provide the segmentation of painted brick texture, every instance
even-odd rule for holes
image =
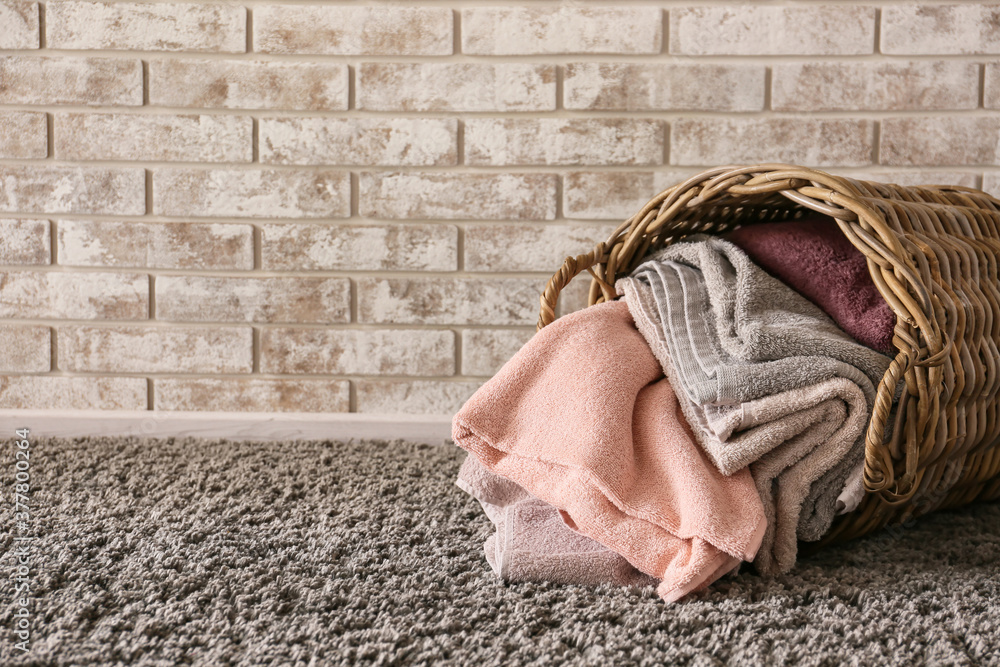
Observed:
[[[35,49],[40,47],[39,16],[39,7],[38,3],[21,0],[4,0],[0,5],[0,45],[0,49]]]
[[[866,180],[966,185],[1000,195],[1000,8],[993,2],[718,2],[692,3],[429,0],[386,2],[51,0],[0,0],[0,408],[452,413],[533,335],[541,289],[566,257],[586,253],[659,191],[720,164],[788,161]],[[587,276],[574,280],[560,296],[559,315],[587,306]]]

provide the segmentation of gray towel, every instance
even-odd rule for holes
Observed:
[[[785,571],[794,564],[796,532],[823,535],[833,521],[838,497],[857,486],[849,477],[863,458],[864,428],[874,400],[875,390],[891,359],[855,342],[810,302],[753,264],[741,249],[726,241],[709,237],[692,237],[689,242],[672,245],[658,252],[615,286],[625,297],[636,323],[679,393],[682,408],[700,443],[722,472],[730,474],[750,463],[769,517],[776,522],[758,556],[757,567],[768,572]],[[836,446],[817,439],[825,428],[838,435]],[[840,378],[836,391],[823,383]]]

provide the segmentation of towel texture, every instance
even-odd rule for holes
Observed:
[[[664,248],[615,286],[624,295],[638,327],[681,397],[680,405],[699,442],[722,473],[731,474],[750,464],[770,523],[755,565],[765,573],[785,571],[795,564],[796,537],[818,539],[830,526],[837,510],[837,498],[858,486],[849,476],[863,457],[864,433],[877,385],[891,359],[852,340],[814,305],[754,265],[739,248],[723,240],[703,237]]]
[[[754,558],[766,528],[763,507],[748,469],[724,477],[695,443],[674,393],[645,340],[636,329],[625,302],[609,302],[567,315],[539,331],[499,372],[470,398],[453,420],[453,439],[491,471],[518,484],[532,495],[558,508],[566,524],[625,557],[634,567],[660,580],[658,594],[672,602]]]
[[[794,289],[822,309],[847,333],[860,343],[888,355],[896,355],[892,340],[897,318],[880,294],[871,278],[865,257],[846,237],[832,218],[818,217],[799,221],[759,224],[740,228],[728,234],[726,238],[745,251],[752,261]]]
[[[470,454],[460,468],[456,484],[479,501],[487,515],[496,527],[496,533],[488,538],[484,546],[487,561],[499,577],[510,582],[533,581],[550,581],[558,583],[593,585],[605,583],[627,586],[656,585],[655,580],[637,570],[620,555],[566,525],[556,508],[530,495],[520,486],[495,474],[479,463],[475,456]]]

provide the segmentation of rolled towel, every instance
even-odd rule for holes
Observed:
[[[620,555],[566,525],[557,508],[530,495],[520,486],[495,474],[480,464],[474,455],[470,454],[461,467],[456,484],[479,501],[487,515],[496,527],[496,532],[487,539],[484,546],[487,562],[500,578],[510,582],[549,581],[566,584],[594,585],[607,583],[624,586],[657,585],[653,578],[638,571]]]
[[[721,474],[694,441],[673,391],[623,302],[609,302],[565,316],[539,331],[501,370],[469,399],[453,420],[453,439],[491,471],[522,486],[528,493],[556,507],[569,526],[618,553],[639,570],[659,579],[658,594],[669,603],[706,585],[755,556],[766,526],[761,502],[748,469],[727,477]]]

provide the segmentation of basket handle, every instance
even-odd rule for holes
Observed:
[[[593,267],[607,259],[607,242],[599,242],[592,251],[574,257],[570,256],[565,259],[563,264],[555,274],[549,279],[543,292],[540,297],[540,310],[539,319],[536,326],[536,331],[556,320],[556,310],[559,294],[573,278],[583,271],[589,272],[601,288],[607,301],[614,297],[614,286],[607,283],[599,273],[594,271]]]

